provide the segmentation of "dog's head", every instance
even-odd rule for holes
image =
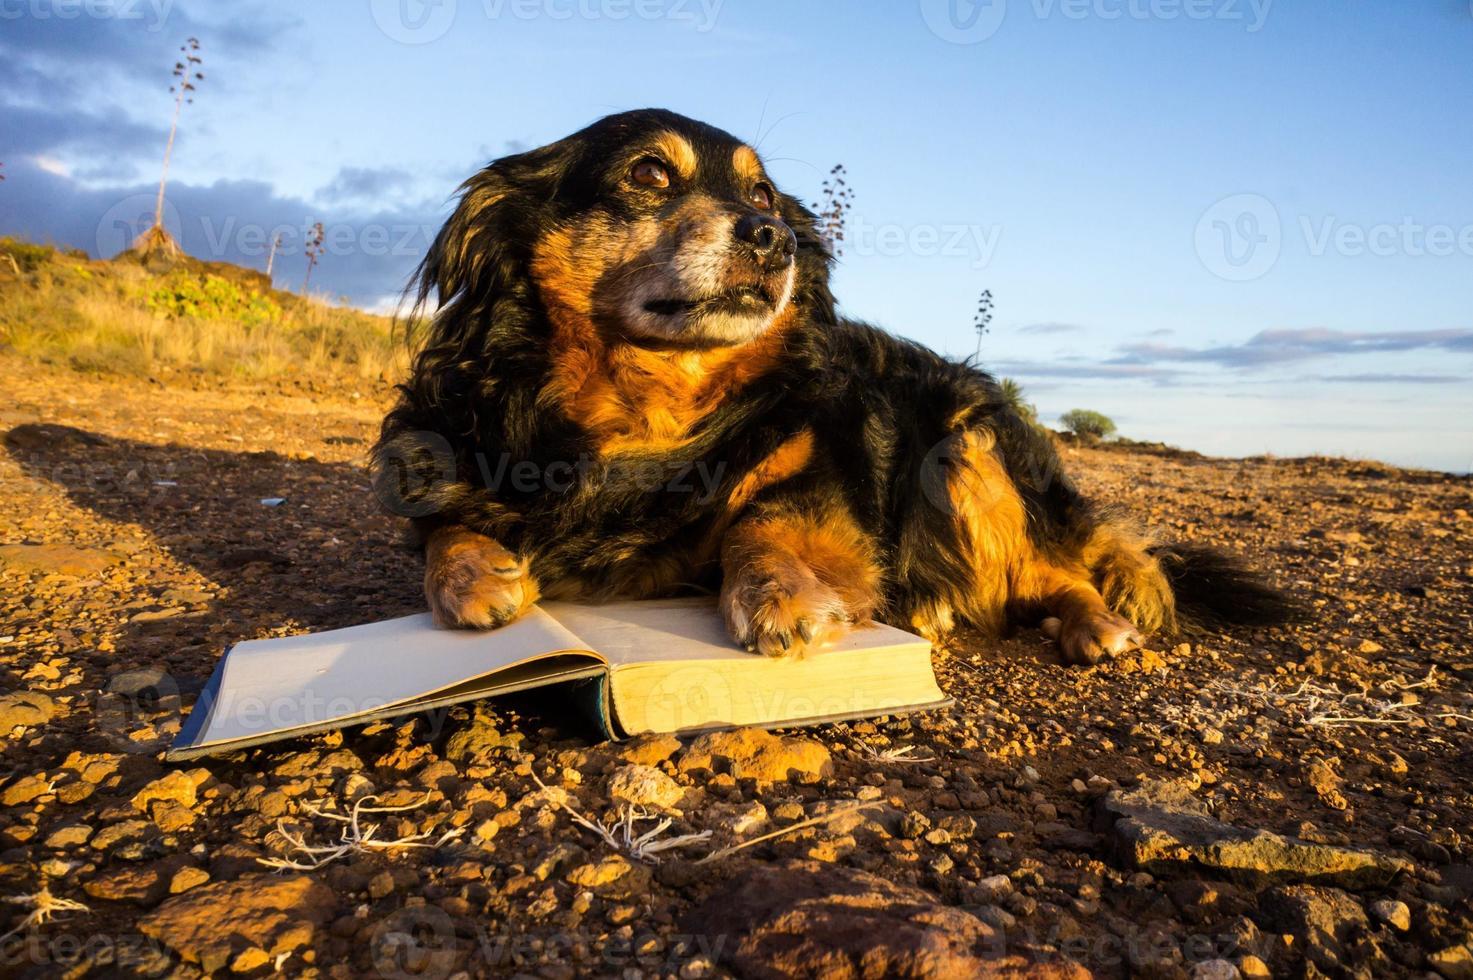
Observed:
[[[827,284],[829,256],[815,232],[813,215],[793,198],[778,191],[754,149],[722,131],[666,110],[641,110],[609,116],[557,143],[495,161],[467,182],[456,211],[438,236],[422,270],[424,289],[437,289],[441,305],[491,316],[498,300],[531,284],[534,298],[551,315],[584,324],[607,340],[681,348],[705,348],[743,344],[800,315],[831,321],[834,312]]]

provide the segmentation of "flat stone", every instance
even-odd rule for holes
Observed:
[[[29,691],[17,691],[0,696],[0,736],[16,728],[24,728],[38,726],[50,721],[56,712],[56,706],[50,697],[42,693]]]
[[[18,571],[35,573],[56,574],[72,577],[84,577],[97,574],[121,562],[124,557],[114,552],[59,543],[55,544],[20,544],[0,545],[0,563]]]
[[[1205,867],[1248,880],[1309,881],[1347,885],[1384,884],[1397,875],[1413,870],[1410,861],[1372,850],[1319,844],[1258,829],[1239,828],[1213,818],[1182,784],[1164,780],[1147,780],[1131,790],[1113,790],[1102,799],[1102,810],[1112,820],[1117,851],[1134,866],[1153,873]]]
[[[187,962],[199,964],[205,972],[217,972],[253,946],[275,957],[310,945],[316,928],[332,919],[337,899],[332,889],[307,876],[250,875],[235,881],[203,885],[168,900],[138,922],[138,929],[174,950]]]

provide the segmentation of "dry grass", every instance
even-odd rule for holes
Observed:
[[[388,318],[276,291],[252,270],[189,261],[166,272],[152,272],[128,259],[104,262],[7,239],[0,242],[0,348],[35,361],[112,374],[149,375],[179,371],[260,379],[304,372],[396,381],[404,373],[409,352]]]

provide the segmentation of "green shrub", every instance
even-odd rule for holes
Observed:
[[[152,312],[171,317],[187,317],[202,320],[232,319],[248,327],[263,325],[277,321],[281,315],[281,308],[269,298],[225,279],[211,274],[195,274],[186,272],[171,275],[148,297],[146,304]]]
[[[1060,416],[1060,421],[1066,429],[1082,440],[1091,442],[1108,437],[1116,432],[1116,425],[1110,418],[1096,411],[1080,409],[1074,409]]]
[[[55,250],[49,246],[20,241],[9,237],[2,237],[0,241],[0,253],[9,257],[20,271],[26,273],[33,272],[42,265],[50,261],[55,254]]]

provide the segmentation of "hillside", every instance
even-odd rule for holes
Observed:
[[[126,252],[113,260],[91,260],[84,254],[0,237],[0,350],[31,361],[111,374],[166,377],[175,374],[264,378],[303,373],[379,379],[397,375],[407,360],[391,319],[274,289],[263,273],[233,265],[184,257],[172,262],[143,262]]]

